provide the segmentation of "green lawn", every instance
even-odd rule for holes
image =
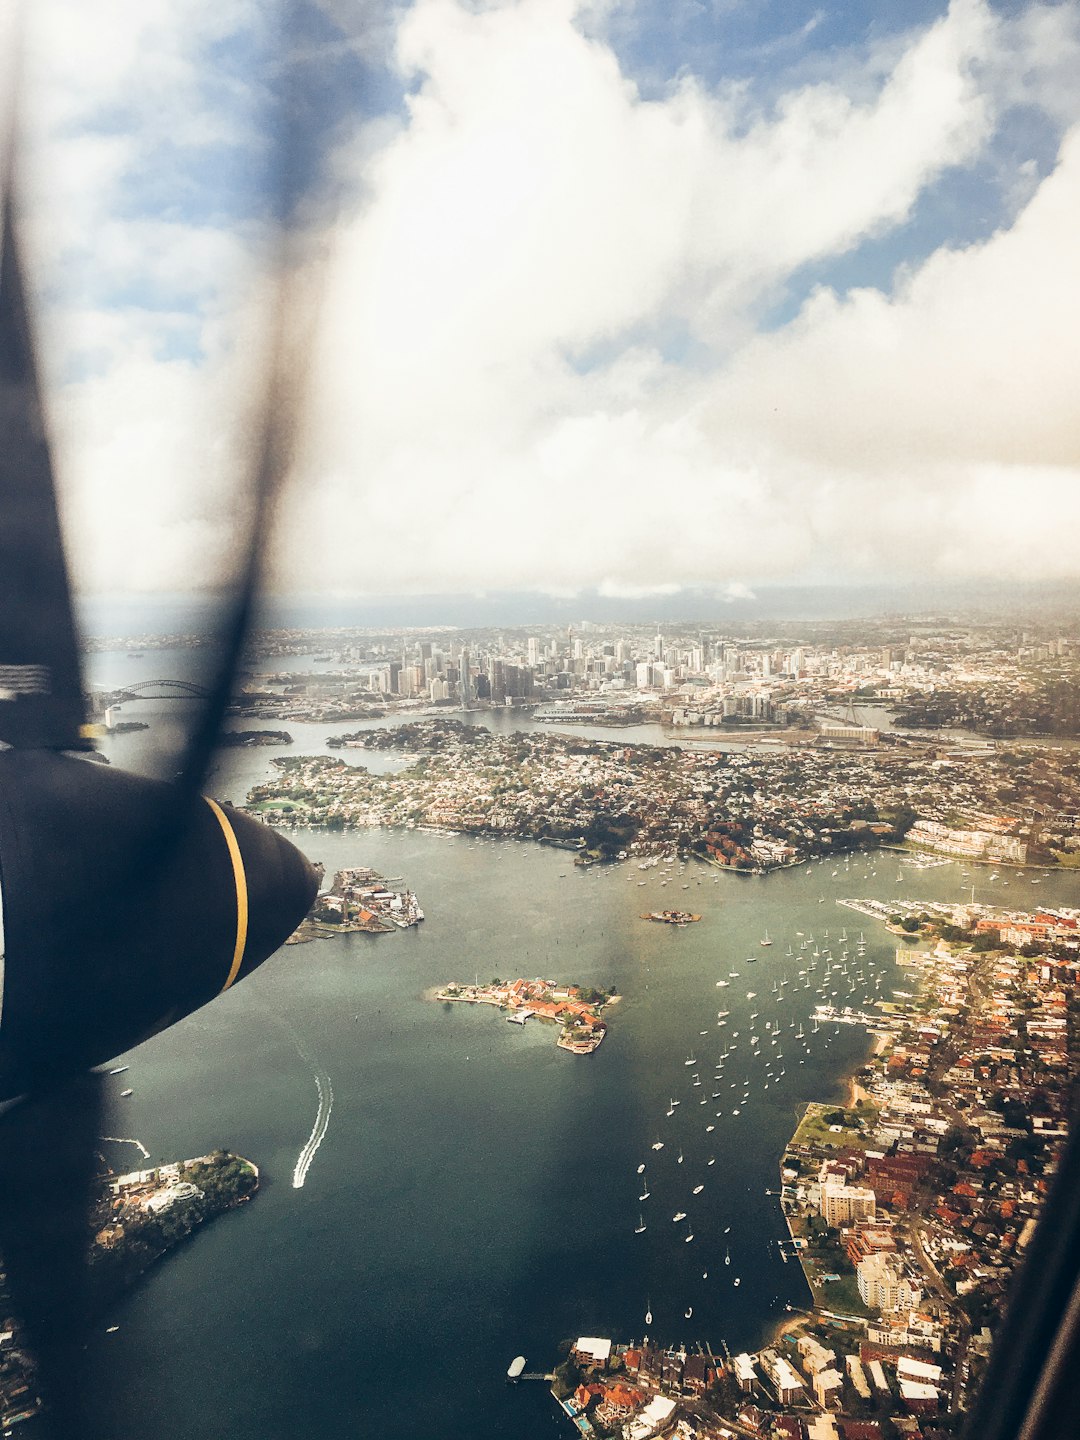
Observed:
[[[865,1129],[857,1129],[845,1124],[839,1131],[833,1131],[822,1117],[845,1108],[838,1105],[827,1105],[811,1101],[792,1139],[792,1145],[815,1145],[820,1147],[865,1149],[870,1147],[871,1141],[867,1132],[877,1118],[877,1109],[865,1104],[857,1110],[844,1112],[849,1117],[856,1115],[864,1119]]]

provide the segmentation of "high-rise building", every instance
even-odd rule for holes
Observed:
[[[471,658],[467,648],[462,649],[460,664],[460,689],[461,701],[463,708],[468,709],[472,699],[471,676]]]
[[[874,1218],[876,1213],[876,1196],[872,1189],[849,1186],[843,1181],[829,1180],[821,1188],[821,1214],[829,1227],[838,1228],[861,1219]]]

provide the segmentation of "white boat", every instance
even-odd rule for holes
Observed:
[[[694,1238],[693,1232],[689,1232],[684,1238],[684,1243],[690,1243]]]
[[[710,1157],[707,1162],[707,1165],[711,1166],[716,1163],[715,1157]]]
[[[664,1148],[664,1142],[659,1140],[653,1143],[651,1148],[655,1151],[658,1151]]]
[[[639,1197],[639,1201],[643,1201],[650,1198],[651,1192],[646,1189]]]
[[[639,1226],[635,1228],[635,1233],[638,1234],[643,1233],[647,1228],[639,1211]]]
[[[130,1087],[121,1091],[121,1098],[125,1098],[130,1096],[133,1094],[133,1090]]]
[[[699,1184],[694,1188],[692,1193],[695,1195],[700,1194],[704,1189],[704,1184]]]
[[[647,1302],[647,1308],[645,1318],[645,1323],[650,1326],[653,1322],[653,1319],[650,1302]]]
[[[637,1173],[640,1174],[644,1173],[646,1166],[644,1162],[643,1162],[637,1166]]]
[[[679,1211],[674,1214],[672,1221],[676,1223],[686,1218],[686,1212]]]
[[[736,1277],[733,1283],[735,1287],[739,1286],[741,1282],[740,1277]]]
[[[110,1075],[115,1076],[124,1073],[129,1069],[129,1065],[123,1065],[112,1069],[109,1073]]]
[[[684,1318],[691,1318],[693,1312],[692,1307],[688,1307],[684,1312]]]
[[[677,1158],[677,1163],[681,1164],[684,1162],[684,1158],[683,1154],[680,1149],[680,1152]]]
[[[725,1265],[730,1265],[731,1261],[730,1256],[730,1252],[729,1248],[726,1248],[725,1253]]]
[[[769,938],[767,928],[763,937],[760,941],[759,944],[766,947],[772,945],[773,941]]]

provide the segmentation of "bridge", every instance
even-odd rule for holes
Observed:
[[[206,688],[190,682],[171,679],[160,679],[143,681],[121,687],[116,693],[117,697],[132,699],[206,699],[210,694]]]

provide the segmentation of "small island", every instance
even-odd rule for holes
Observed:
[[[600,1046],[606,1032],[606,1026],[599,1013],[617,998],[613,991],[606,992],[577,985],[558,986],[555,982],[543,979],[502,981],[496,977],[488,985],[451,983],[436,992],[435,998],[445,1003],[459,1002],[491,1005],[510,1012],[506,1018],[512,1023],[524,1025],[532,1017],[557,1023],[562,1027],[556,1045],[574,1054],[590,1054]]]
[[[646,920],[673,925],[681,926],[700,921],[703,917],[699,914],[673,909],[642,913],[640,918]]]
[[[331,887],[317,896],[310,912],[286,943],[298,943],[356,931],[373,934],[389,933],[396,928],[407,929],[426,918],[415,894],[405,887],[401,877],[386,878],[371,868],[357,866],[336,871]]]
[[[218,744],[223,748],[251,748],[268,746],[291,745],[294,739],[289,732],[282,730],[244,730],[242,731],[223,731],[219,737]]]

